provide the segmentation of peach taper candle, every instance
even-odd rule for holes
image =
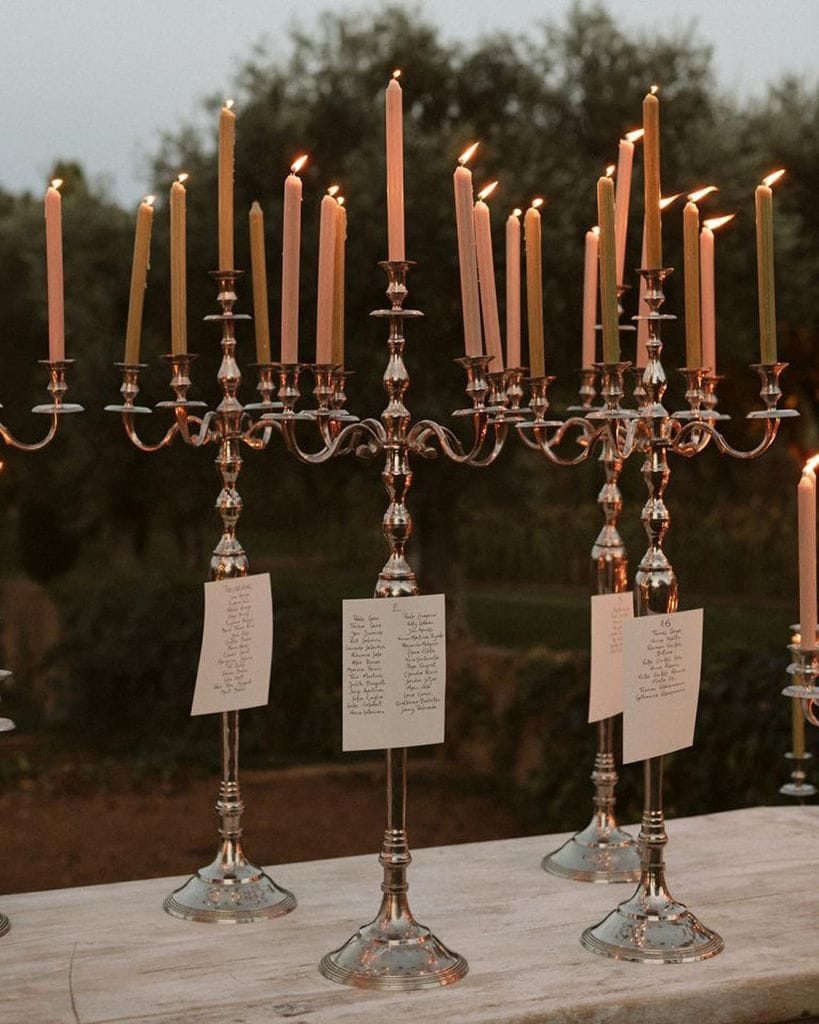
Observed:
[[[474,142],[460,157],[453,176],[456,216],[456,221],[465,349],[466,357],[482,356],[483,352],[480,317],[480,307],[473,207],[474,203],[472,173],[466,165],[479,144]]]
[[[633,165],[634,144],[644,136],[644,129],[636,129],[629,132],[620,140],[618,148],[618,158],[615,183],[615,223],[616,245],[616,279],[618,287],[624,284],[624,270]]]
[[[480,300],[483,319],[483,326],[487,355],[493,357],[489,367],[491,372],[504,370],[492,243],[490,209],[485,201],[498,184],[494,182],[480,191],[479,196],[474,208],[474,214]]]
[[[234,176],[235,114],[232,109],[233,101],[228,99],[220,111],[218,151],[218,232],[219,270],[234,270],[234,206],[233,202]]]
[[[815,468],[819,457],[814,457],[804,466],[798,488],[799,595],[801,646],[805,649],[813,649],[816,645],[817,609],[816,523],[816,483]]]
[[[281,288],[281,363],[294,364],[298,362],[299,307],[301,228],[302,181],[298,174],[308,159],[303,155],[295,160],[291,166],[291,173],[286,177],[284,185],[283,208],[282,279]]]
[[[734,215],[705,219],[700,234],[700,277],[701,311],[702,355],[703,364],[713,376],[717,373],[716,359],[715,274],[714,249],[714,231],[732,220]]]
[[[331,363],[343,366],[345,357],[344,346],[345,341],[344,332],[345,304],[345,268],[347,225],[347,215],[344,197],[338,196],[337,203],[335,237],[334,282],[333,321]]]
[[[335,244],[338,205],[335,196],[339,188],[334,185],[322,199],[320,213],[318,283],[317,288],[316,345],[316,364],[328,365],[332,362],[333,312],[334,300]]]
[[[516,207],[507,219],[505,233],[506,265],[506,359],[508,367],[517,368],[521,367],[521,230],[520,219],[522,211]]]
[[[545,200],[541,198],[535,198],[527,210],[524,219],[524,227],[526,258],[526,284],[528,339],[529,343],[529,371],[531,377],[541,377],[545,375],[545,352],[543,306],[542,269],[542,240],[541,217],[539,210]]]
[[[63,261],[62,220],[62,203],[59,188],[62,184],[62,179],[54,179],[47,190],[44,202],[46,245],[48,315],[49,357],[50,361],[62,361],[65,356],[64,323],[64,284]]]
[[[582,369],[591,369],[596,361],[596,338],[599,248],[599,227],[595,226],[587,231],[585,237],[583,310],[582,329]]]
[[[399,79],[401,71],[395,70],[386,90],[385,102],[386,126],[387,206],[388,224],[388,260],[393,261],[403,261],[405,256],[404,189],[403,132],[403,97]]]
[[[150,245],[154,210],[153,206],[154,196],[148,196],[140,203],[137,214],[129,297],[129,303],[125,342],[124,361],[125,365],[134,365],[139,363],[144,300],[150,259]]]

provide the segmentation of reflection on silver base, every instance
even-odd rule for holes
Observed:
[[[319,964],[319,970],[328,980],[361,988],[400,991],[442,986],[456,982],[468,973],[468,964],[464,958],[448,949],[429,929],[415,921],[406,906],[408,917],[397,918],[385,912],[384,907],[375,920],[359,929],[341,948],[325,955]]]
[[[0,938],[6,934],[10,931],[11,927],[11,923],[8,917],[4,914],[0,914]]]
[[[292,893],[280,887],[261,869],[243,859],[227,873],[219,859],[197,872],[181,887],[167,897],[162,908],[172,916],[182,919],[213,923],[245,923],[282,916],[296,908],[296,898]]]
[[[712,958],[725,948],[720,936],[706,928],[684,905],[673,900],[668,893],[662,890],[653,896],[641,885],[630,899],[623,902],[596,926],[583,931],[580,943],[589,951],[615,959],[651,963],[687,963]]]
[[[552,874],[573,880],[597,883],[636,882],[640,879],[640,857],[635,839],[628,833],[618,828],[601,829],[595,816],[585,829],[577,833],[555,851],[543,858],[541,865],[544,870]]]

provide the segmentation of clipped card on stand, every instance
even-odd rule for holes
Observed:
[[[693,742],[700,683],[703,625],[703,609],[645,616],[625,621],[623,630],[624,650],[623,763],[645,760],[691,746]]]
[[[633,596],[631,592],[591,596],[591,661],[589,707],[588,721],[592,723],[619,714],[623,709],[623,625],[626,620],[633,617]]]
[[[409,597],[344,600],[343,605],[343,683],[342,696],[343,751],[392,748],[441,743],[444,739],[446,657],[445,642],[445,595],[425,595]]]
[[[191,712],[191,716],[237,710],[264,705],[268,702],[272,658],[273,618],[271,586],[269,573],[204,583],[205,605],[202,644]]]

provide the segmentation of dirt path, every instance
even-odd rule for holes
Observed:
[[[82,784],[67,792],[55,787],[51,777],[23,781],[0,793],[0,814],[6,839],[2,887],[3,892],[20,892],[188,873],[210,861],[217,849],[216,818],[212,810],[218,787],[218,778],[201,778],[137,789],[127,780],[112,779],[104,785]],[[382,766],[337,766],[332,765],[245,772],[241,781],[247,807],[244,823],[247,855],[257,864],[281,863],[378,852],[384,825],[384,779]],[[511,837],[521,832],[516,820],[493,796],[476,793],[463,794],[451,770],[411,762],[408,812],[411,844],[417,847]]]

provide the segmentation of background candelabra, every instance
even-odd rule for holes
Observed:
[[[0,423],[0,436],[7,446],[22,451],[38,451],[48,446],[53,440],[58,432],[61,416],[82,411],[82,406],[65,402],[65,396],[67,392],[66,373],[73,360],[41,360],[40,364],[48,368],[49,378],[47,389],[52,399],[48,403],[36,405],[31,413],[50,416],[49,428],[41,440],[29,443],[18,440],[4,423]],[[7,916],[0,912],[0,936],[6,934],[12,926]],[[0,732],[12,731],[15,727],[12,720],[5,718],[0,718]],[[0,684],[12,674],[6,670],[0,670]]]
[[[665,614],[679,609],[678,581],[662,546],[671,520],[664,498],[670,476],[669,451],[692,458],[713,442],[720,453],[740,459],[753,459],[763,454],[775,440],[780,418],[797,415],[794,410],[776,408],[781,394],[778,381],[786,363],[755,364],[761,383],[761,397],[765,408],[747,415],[764,423],[765,435],[755,448],[743,452],[732,447],[715,425],[728,417],[717,411],[717,378],[708,367],[683,368],[688,409],[669,414],[662,403],[667,379],[660,359],[662,348],[659,329],[662,320],[675,318],[660,312],[664,299],[663,284],[671,269],[643,269],[648,311],[648,359],[639,391],[640,405],[637,410],[622,408],[624,372],[630,364],[622,362],[599,364],[603,407],[587,413],[587,420],[603,426],[584,428],[576,415],[562,422],[547,420],[549,377],[531,381],[534,419],[517,425],[528,446],[539,448],[550,461],[571,464],[581,457],[559,459],[554,450],[574,424],[581,428],[585,449],[602,444],[604,460],[624,462],[633,454],[644,455],[642,472],[649,495],[641,516],[650,542],[635,577],[635,614]],[[597,925],[584,931],[581,942],[588,950],[619,959],[659,962],[683,962],[707,958],[722,951],[722,938],[702,925],[690,911],[670,895],[665,879],[664,850],[667,843],[662,798],[663,757],[652,757],[644,763],[645,802],[639,839],[640,873],[637,891]]]
[[[819,647],[815,640],[812,646],[806,647],[801,643],[800,626],[791,626],[791,643],[787,646],[792,658],[787,670],[793,681],[781,692],[795,702],[793,706],[804,719],[815,726],[819,726],[819,687],[816,682],[819,675]],[[779,791],[792,796],[812,796],[816,791],[814,787],[805,783],[804,771],[797,775],[806,756],[803,746],[800,758],[795,749],[791,754],[795,762],[790,791],[787,784]]]
[[[120,414],[127,436],[139,450],[152,453],[170,445],[178,437],[195,449],[210,444],[218,445],[216,464],[223,484],[215,505],[224,529],[210,562],[210,579],[223,580],[248,575],[249,563],[236,531],[243,504],[235,485],[242,466],[242,444],[258,450],[267,446],[273,431],[264,415],[280,406],[272,401],[272,364],[257,365],[261,401],[244,407],[237,396],[242,377],[236,358],[235,322],[252,318],[233,312],[237,298],[235,287],[240,270],[220,270],[212,273],[218,284],[218,301],[221,311],[204,319],[221,324],[222,358],[217,377],[223,395],[215,410],[203,412],[206,403],[189,399],[191,353],[173,353],[164,357],[171,367],[171,386],[176,396],[156,406],[174,411],[174,422],[157,443],[142,442],[135,427],[135,416],[150,413],[150,409],[136,405],[142,364],[118,364],[122,373],[122,404],[108,406],[106,410]],[[216,805],[221,841],[215,858],[166,899],[163,907],[171,915],[196,921],[241,923],[286,914],[296,906],[295,897],[247,860],[241,843],[243,804],[239,780],[239,711],[227,711],[219,715],[222,776]],[[256,421],[251,418],[250,412],[262,413]]]
[[[465,447],[449,428],[426,418],[413,424],[403,399],[411,381],[404,360],[404,320],[421,317],[420,311],[404,308],[409,261],[386,261],[381,264],[387,274],[389,307],[371,315],[388,319],[388,360],[383,379],[388,401],[380,419],[355,420],[343,411],[345,371],[339,366],[313,366],[317,408],[300,412],[296,409],[302,365],[279,365],[279,396],[284,409],[264,417],[278,426],[289,449],[303,462],[318,464],[346,452],[370,459],[382,453],[385,460],[381,476],[390,501],[382,521],[390,552],[375,587],[376,598],[396,598],[418,595],[420,586],[406,557],[405,548],[412,532],[412,519],[406,503],[413,476],[411,456],[434,457],[440,452],[451,461],[477,467],[488,466],[498,457],[506,440],[509,424],[519,420],[522,368],[489,372],[490,357],[478,356],[456,360],[466,371],[466,393],[472,405],[453,414],[471,419],[472,439]],[[328,979],[360,987],[399,990],[450,984],[462,977],[468,970],[466,959],[450,950],[413,916],[408,903],[407,869],[411,861],[406,822],[407,749],[386,750],[387,822],[379,860],[383,868],[382,900],[376,917],[357,931],[343,946],[323,957],[319,968]],[[315,422],[322,446],[313,452],[304,450],[298,438],[298,423],[306,419]]]
[[[785,757],[790,766],[790,779],[780,787],[779,792],[783,795],[802,801],[815,795],[817,791],[814,785],[807,781],[806,767],[813,755],[805,749],[805,721],[808,716],[804,711],[801,703],[795,701],[792,705],[792,750],[786,753]],[[792,665],[796,666],[794,672],[798,672],[798,665],[795,653],[799,648],[801,641],[801,635],[799,623],[790,626],[791,638],[789,649],[792,653]]]

